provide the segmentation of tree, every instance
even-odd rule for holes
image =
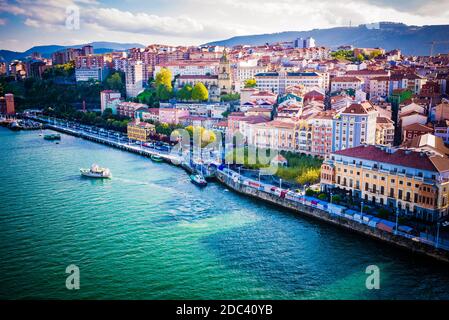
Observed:
[[[342,200],[341,196],[337,194],[338,195],[333,195],[331,199],[332,199],[332,202],[337,204],[341,202]]]
[[[106,108],[103,112],[102,116],[104,120],[111,118],[113,116],[113,112],[111,108]]]
[[[202,148],[213,142],[216,141],[216,137],[215,133],[211,130],[208,130],[203,127],[199,126],[195,126],[195,127],[191,126],[187,126],[185,129],[189,134],[192,140],[195,137],[200,137],[201,141],[200,143]]]
[[[156,89],[161,86],[165,86],[167,90],[171,92],[173,88],[172,89],[172,84],[171,82],[172,78],[172,74],[170,70],[166,68],[162,68],[160,72],[156,75],[155,83]]]
[[[221,97],[221,101],[223,102],[236,101],[240,99],[240,94],[238,93],[228,93],[230,94],[222,95]]]
[[[209,93],[207,89],[202,82],[198,82],[194,87],[192,91],[192,100],[200,101],[204,101],[208,100],[209,96]]]
[[[106,80],[107,87],[112,90],[122,91],[123,89],[123,84],[121,75],[119,73],[115,72],[116,73],[111,74]]]
[[[184,87],[179,90],[178,90],[177,94],[177,98],[182,101],[191,100],[192,98],[192,92],[193,88],[189,85],[187,83]]]
[[[359,53],[356,57],[357,61],[362,62],[366,59],[365,58],[363,54]]]
[[[246,89],[247,88],[252,88],[256,87],[256,80],[254,79],[249,79],[247,80],[246,80],[244,85]]]
[[[156,97],[160,100],[164,101],[169,100],[172,96],[172,90],[166,86],[164,85],[158,85],[156,89]]]
[[[379,50],[375,50],[371,52],[369,56],[370,59],[374,59],[382,54],[383,53]]]
[[[319,180],[320,174],[320,169],[315,169],[311,168],[306,170],[305,171],[302,175],[297,178],[297,182],[300,184],[312,184]]]

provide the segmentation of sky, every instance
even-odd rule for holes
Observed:
[[[73,45],[99,41],[109,41],[125,43],[184,45],[199,45],[207,42],[229,38],[233,36],[291,31],[304,31],[316,28],[327,28],[378,22],[383,21],[400,22],[412,25],[424,25],[449,24],[449,0],[272,0],[108,0],[0,0],[0,49],[24,51],[35,45]]]

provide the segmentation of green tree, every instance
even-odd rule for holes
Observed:
[[[192,98],[192,92],[193,88],[189,85],[187,83],[184,87],[179,90],[178,89],[177,95],[176,95],[178,99],[182,101],[191,100]]]
[[[331,199],[332,199],[332,203],[334,203],[339,204],[342,200],[341,196],[339,195],[333,195]]]
[[[116,72],[112,74],[106,79],[106,81],[107,87],[112,90],[122,91],[124,86],[123,85],[122,78],[120,74]]]
[[[230,94],[222,95],[221,97],[221,101],[223,102],[236,101],[240,99],[240,94],[236,93],[228,93]]]
[[[245,88],[252,88],[256,87],[257,84],[255,79],[250,79],[246,80],[244,84]]]
[[[207,89],[202,82],[198,82],[194,87],[192,91],[192,100],[200,101],[204,101],[208,100],[209,96],[209,93]]]
[[[158,85],[156,89],[156,96],[159,100],[164,101],[169,100],[172,96],[172,91],[171,87],[168,87],[164,85]]]
[[[365,56],[362,54],[360,53],[356,56],[356,60],[360,62],[363,62],[365,60]]]
[[[106,108],[103,112],[104,113],[102,115],[103,119],[108,119],[112,117],[113,116],[113,112],[111,108]]]

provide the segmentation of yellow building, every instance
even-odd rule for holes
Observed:
[[[435,221],[448,214],[449,182],[449,158],[435,154],[414,151],[406,149],[401,149],[369,145],[364,145],[357,147],[343,150],[332,153],[324,162],[321,169],[321,190],[328,191],[338,189],[351,195],[357,199],[398,210],[402,214],[429,221]]]
[[[155,126],[152,124],[144,122],[139,122],[141,121],[137,120],[136,121],[128,123],[127,130],[128,137],[131,139],[144,142],[149,141],[149,138],[152,133],[155,132]]]
[[[376,120],[376,137],[375,144],[378,145],[389,145],[389,146],[393,145],[394,141],[394,137],[395,131],[394,122],[391,120],[387,118],[383,117],[377,117]]]

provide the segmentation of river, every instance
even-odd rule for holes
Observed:
[[[421,258],[384,244],[231,192],[218,183],[210,183],[204,190],[193,185],[183,170],[163,163],[154,163],[146,158],[63,134],[60,144],[44,140],[37,132],[13,132],[0,127],[0,279],[0,299],[309,299],[449,299],[449,277],[448,266],[429,259]],[[90,180],[79,176],[79,169],[94,163],[110,168],[114,178],[106,181]],[[80,268],[80,290],[67,290],[65,269],[72,263]],[[365,285],[369,265],[378,265],[380,272],[380,290],[368,290]]]

